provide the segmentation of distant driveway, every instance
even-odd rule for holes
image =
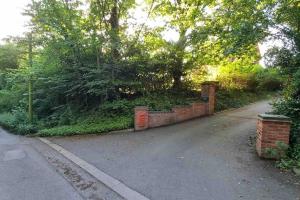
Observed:
[[[274,163],[270,161],[260,160],[255,153],[253,142],[256,130],[256,115],[271,110],[267,101],[262,101],[240,109],[217,114],[213,116],[194,120],[171,126],[153,129],[141,132],[105,135],[101,136],[79,136],[63,138],[52,138],[51,140],[110,175],[121,181],[133,189],[153,200],[238,200],[242,199],[253,200],[300,200],[300,179],[296,179],[291,173],[282,173],[274,167]]]

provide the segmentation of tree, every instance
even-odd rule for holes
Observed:
[[[284,41],[285,45],[284,47],[275,47],[269,50],[269,52],[265,55],[268,61],[268,65],[274,67],[279,67],[284,74],[288,74],[290,76],[295,73],[300,69],[300,23],[300,6],[298,1],[290,0],[280,0],[273,4],[274,15],[272,19],[272,27],[278,31],[274,34],[272,34],[270,38],[273,40],[280,40]]]
[[[169,61],[169,68],[173,78],[173,88],[178,90],[181,86],[187,69],[201,65],[217,64],[226,57],[246,53],[248,49],[252,49],[253,45],[257,45],[260,40],[266,36],[266,29],[268,25],[268,17],[266,13],[269,4],[264,1],[257,1],[253,0],[249,1],[244,0],[240,1],[228,1],[200,0],[196,1],[186,0],[176,0],[174,1],[160,1],[155,7],[154,17],[161,17],[165,19],[165,26],[158,29],[161,33],[167,30],[177,31],[178,36],[178,40],[174,41],[164,41],[163,45],[159,47],[163,52],[168,53]]]
[[[20,59],[22,58],[23,51],[17,44],[10,42],[2,45],[0,45],[0,71],[2,71],[8,69],[17,69],[19,66]]]

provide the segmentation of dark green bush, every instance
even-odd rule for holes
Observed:
[[[283,84],[284,80],[283,75],[275,68],[268,68],[266,69],[260,73],[257,74],[257,79],[259,80],[259,84],[258,88],[259,90],[274,91],[280,90],[283,88]]]
[[[279,114],[289,116],[292,120],[293,121],[291,131],[291,142],[294,143],[300,143],[300,98],[284,98],[286,99],[281,99],[273,103],[273,108],[274,108],[273,112],[276,114]]]
[[[112,116],[119,115],[131,115],[133,114],[133,110],[135,106],[148,106],[150,110],[161,110],[159,111],[170,110],[173,106],[178,105],[186,105],[194,101],[200,101],[201,98],[199,93],[198,98],[196,97],[189,98],[182,95],[168,94],[154,94],[146,96],[137,98],[129,100],[124,99],[122,100],[118,100],[111,102],[107,102],[101,105],[99,111],[99,112],[103,114]]]
[[[261,81],[259,85],[260,88],[264,90],[271,91],[277,91],[282,89],[282,86],[283,84],[281,80],[275,78],[271,78],[269,77],[267,78],[266,78],[262,80]]]
[[[229,89],[231,90],[221,89],[216,93],[217,102],[216,107],[216,111],[219,111],[231,108],[238,108],[253,102],[263,99],[268,98],[274,94],[272,93],[265,92],[259,93],[247,91]]]
[[[291,118],[292,122],[290,140],[290,149],[287,158],[283,159],[277,164],[279,168],[287,169],[294,168],[292,167],[300,168],[300,88],[300,69],[297,73],[293,74],[293,77],[287,82],[287,86],[284,90],[282,94],[282,98],[273,103],[273,113],[278,114],[285,115]]]
[[[33,125],[28,123],[26,113],[20,109],[16,110],[15,110],[11,113],[4,113],[0,114],[0,125],[5,128],[17,134],[24,135],[25,135],[37,132],[37,130],[36,126]]]
[[[17,105],[18,105],[18,100],[15,96],[15,95],[12,91],[6,90],[0,90],[0,112],[5,112],[11,110]]]

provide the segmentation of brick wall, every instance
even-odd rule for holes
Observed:
[[[174,112],[176,116],[176,121],[178,122],[185,121],[189,119],[191,119],[195,117],[195,114],[194,114],[192,105],[188,105],[190,106],[177,106],[172,109],[173,113]]]
[[[275,150],[277,152],[281,150],[278,146],[278,142],[280,142],[286,145],[289,145],[290,126],[290,122],[289,118],[281,115],[276,115],[260,114],[257,123],[257,129],[256,148],[257,152],[260,157],[269,158],[278,158],[279,155],[271,155],[269,151]]]
[[[178,106],[174,107],[171,111],[167,112],[153,111],[149,111],[147,107],[136,107],[135,110],[135,130],[144,130],[150,128],[156,127],[163,126],[176,123],[203,116],[208,115],[207,111],[208,109],[208,103],[193,103],[193,104],[185,106]]]
[[[175,123],[177,122],[176,117],[176,113],[171,111],[169,112],[149,112],[149,128],[157,127]]]
[[[181,106],[177,106],[173,107],[171,111],[167,112],[163,112],[157,111],[153,112],[148,110],[148,107],[135,107],[135,130],[144,130],[150,128],[162,126],[172,124],[199,117],[213,114],[214,112],[216,100],[215,96],[216,90],[216,82],[206,82],[202,84],[201,95],[203,99],[207,100],[207,102],[196,102],[189,105]]]

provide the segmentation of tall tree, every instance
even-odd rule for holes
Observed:
[[[161,32],[168,30],[176,31],[178,35],[178,40],[170,42],[166,41],[165,47],[169,53],[169,56],[172,61],[169,68],[173,78],[173,88],[177,89],[181,87],[183,78],[187,69],[193,66],[205,65],[214,63],[215,64],[220,60],[229,55],[245,53],[247,48],[251,49],[253,45],[257,45],[260,40],[266,36],[267,18],[266,10],[269,5],[264,1],[257,1],[253,0],[249,1],[244,0],[234,1],[196,0],[198,1],[186,0],[163,1],[157,3],[154,17],[163,17],[165,20],[165,26],[160,28]]]

